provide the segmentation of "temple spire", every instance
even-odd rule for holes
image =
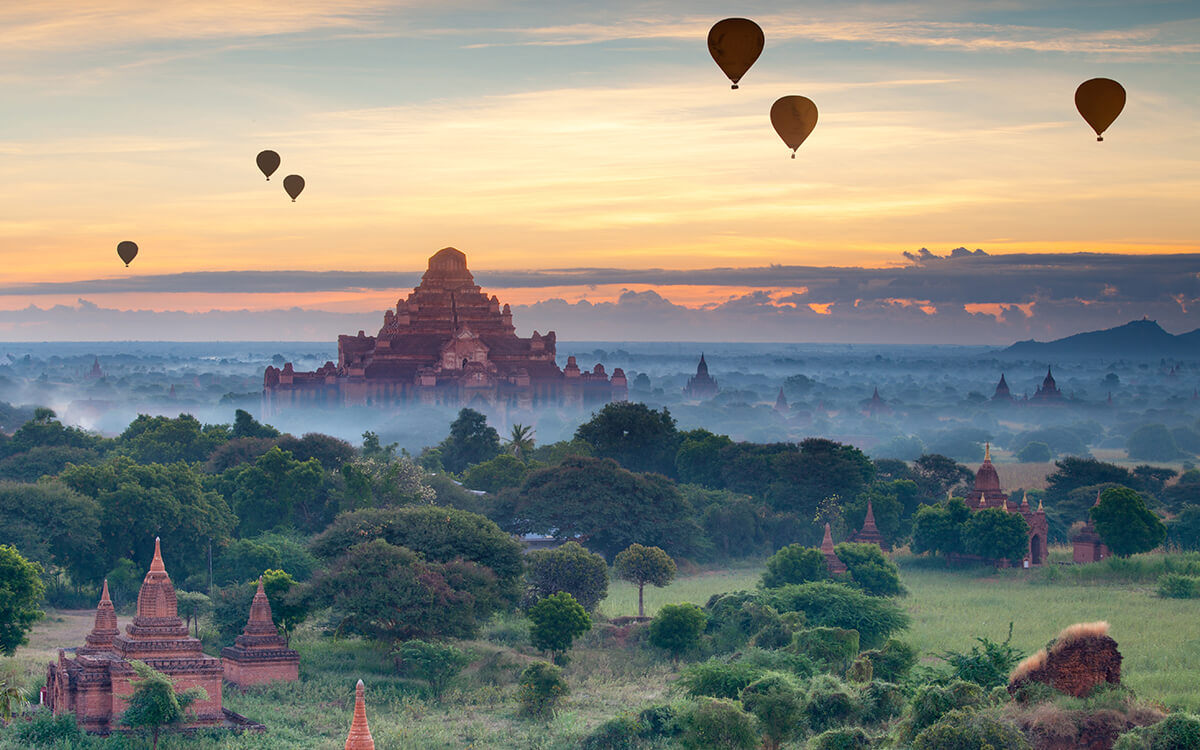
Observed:
[[[153,572],[166,572],[161,553],[160,542],[160,538],[156,536],[155,541],[155,548],[153,558],[149,570]]]
[[[1039,497],[1039,504],[1037,510],[1037,512],[1042,513],[1044,513],[1043,503],[1041,497]]]
[[[354,713],[351,728],[345,744],[344,750],[374,750],[375,746],[366,717],[364,696],[365,690],[362,680],[357,681]]]
[[[990,441],[985,442],[985,456],[984,461],[991,462],[990,453]]]

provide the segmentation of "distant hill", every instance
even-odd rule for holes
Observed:
[[[1018,342],[998,353],[1012,356],[1035,357],[1108,356],[1113,357],[1162,357],[1166,356],[1200,358],[1200,329],[1178,335],[1169,334],[1153,320],[1139,320],[1109,329],[1082,333],[1049,342],[1040,342],[1029,340]]]

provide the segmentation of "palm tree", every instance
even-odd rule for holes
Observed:
[[[511,436],[505,440],[513,455],[520,460],[524,461],[527,454],[533,450],[535,444],[534,437],[534,431],[532,427],[520,424],[514,424],[511,429]]]
[[[24,698],[19,690],[14,686],[9,686],[7,681],[0,681],[0,725],[6,725],[11,721],[14,711],[14,707],[19,711],[25,703]]]

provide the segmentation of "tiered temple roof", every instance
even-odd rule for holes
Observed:
[[[234,646],[224,648],[221,652],[226,680],[241,687],[278,681],[298,681],[299,653],[288,647],[273,621],[270,605],[261,576],[252,602],[249,619],[242,635],[236,637]]]
[[[718,384],[709,374],[704,354],[702,352],[697,368],[696,374],[689,379],[684,389],[684,393],[688,398],[702,400],[711,398],[719,392]]]
[[[886,549],[884,538],[878,529],[874,518],[872,500],[868,498],[867,508],[863,525],[860,531],[852,537],[852,541],[860,543],[868,543],[877,545],[882,549]]]
[[[1000,479],[990,456],[990,443],[985,443],[985,457],[977,472],[973,488],[967,495],[966,503],[972,512],[992,508],[999,508],[1007,512],[1020,514],[1028,525],[1029,547],[1022,561],[997,561],[1001,564],[1022,564],[1026,566],[1039,566],[1046,563],[1048,552],[1048,524],[1045,513],[1040,503],[1036,511],[1031,509],[1025,497],[1017,508],[1009,504],[1009,495],[1002,491]]]
[[[350,731],[343,750],[375,750],[375,746],[368,722],[365,709],[365,689],[363,681],[359,679],[356,686],[355,707]]]
[[[820,549],[825,559],[829,572],[834,575],[844,573],[848,570],[844,563],[837,557],[832,539],[831,527],[828,521],[825,525],[823,541]]]

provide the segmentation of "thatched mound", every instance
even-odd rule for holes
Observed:
[[[1084,697],[1098,685],[1106,683],[1119,684],[1122,658],[1115,640],[1108,636],[1108,622],[1075,624],[1063,630],[1055,641],[1017,666],[1010,677],[1008,689],[1012,694],[1024,685],[1033,682],[1046,684],[1061,692],[1077,697]]]

